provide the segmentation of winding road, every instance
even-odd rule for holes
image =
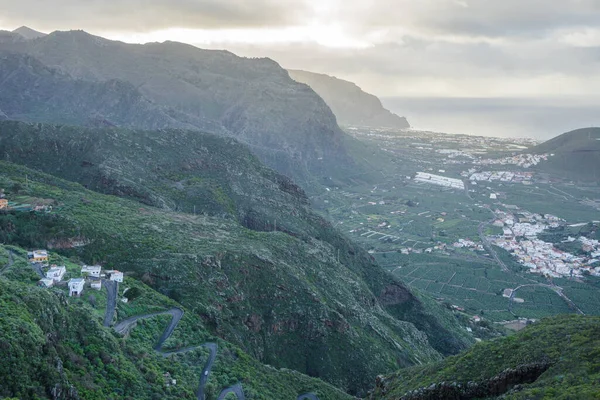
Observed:
[[[307,393],[302,395],[301,395],[297,397],[297,400],[306,400],[304,399],[313,400],[319,400],[319,399],[315,394],[311,393]]]
[[[478,233],[485,249],[490,253],[496,262],[501,268],[505,273],[510,271],[506,265],[498,256],[495,250],[485,235],[483,229],[490,224],[495,220],[495,218],[491,220],[486,222],[481,222],[478,227]]]
[[[108,327],[111,325],[114,315],[116,306],[116,302],[118,287],[118,283],[114,281],[107,280],[103,280],[102,284],[107,290],[107,304],[105,313],[105,317],[103,322],[103,326]]]
[[[509,299],[509,307],[508,311],[512,314],[515,315],[512,310],[512,306],[514,302],[515,295],[518,290],[524,287],[544,287],[549,289],[553,291],[558,295],[568,304],[570,308],[574,310],[581,315],[585,315],[585,313],[571,300],[564,294],[562,288],[554,284],[544,284],[538,283],[540,284],[531,284],[521,285],[512,290],[511,295]]]
[[[176,354],[180,354],[195,350],[199,348],[205,348],[209,349],[210,353],[209,357],[202,371],[197,396],[197,400],[205,400],[205,396],[204,389],[208,380],[218,352],[218,347],[216,343],[207,343],[173,351],[163,351],[162,347],[164,343],[173,333],[184,314],[183,310],[179,308],[174,308],[164,311],[133,316],[119,322],[112,328],[119,334],[124,335],[128,333],[135,325],[138,320],[152,318],[161,315],[171,315],[171,320],[154,347],[154,350],[163,357],[167,357]],[[242,385],[240,383],[225,389],[218,395],[218,400],[224,400],[229,393],[234,393],[239,400],[245,400],[245,396],[243,390]],[[115,296],[108,296],[107,303],[107,312],[105,316],[105,323],[112,320],[112,316],[116,305],[116,289]],[[298,396],[297,400],[307,399],[310,400],[319,400],[317,396],[311,393],[309,393]],[[109,310],[111,311],[109,320]]]

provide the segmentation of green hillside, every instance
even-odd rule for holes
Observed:
[[[305,231],[301,234],[251,230],[228,216],[196,215],[152,207],[135,201],[89,191],[79,185],[3,161],[0,165],[0,187],[5,188],[9,199],[31,204],[42,200],[54,206],[52,213],[9,213],[0,215],[0,240],[26,247],[53,247],[66,256],[76,256],[89,263],[96,262],[125,271],[182,304],[200,318],[211,333],[239,346],[260,361],[274,366],[294,369],[325,380],[351,393],[365,393],[377,374],[407,366],[440,359],[442,354],[455,353],[469,345],[471,339],[457,321],[433,304],[424,305],[401,284],[372,262],[369,255],[343,237],[322,219],[306,210]],[[72,247],[75,242],[87,243],[82,247]],[[288,208],[302,202],[288,201]],[[58,152],[56,160],[65,159]]]
[[[102,317],[106,304],[105,292],[86,289],[80,298],[67,297],[67,288],[44,289],[34,286],[38,278],[24,257],[25,249],[0,246],[0,377],[0,397],[12,397],[22,399],[195,399],[202,371],[209,353],[201,348],[181,354],[164,357],[152,349],[170,318],[161,317],[140,321],[125,338],[102,325]],[[322,399],[350,399],[351,397],[323,382],[289,370],[280,370],[262,365],[235,346],[212,336],[201,321],[186,309],[185,315],[164,347],[169,350],[198,345],[208,341],[219,343],[217,357],[205,390],[208,400],[216,399],[222,388],[241,383],[246,399],[294,399],[301,393],[314,392]],[[118,302],[117,311],[121,319],[131,315],[181,306],[136,280],[127,277],[120,292],[127,287],[136,294],[128,304]],[[69,275],[79,276],[79,268],[68,260],[52,253],[52,260],[67,265]],[[177,383],[168,385],[165,376],[167,372]]]
[[[600,128],[585,128],[566,133],[530,149],[529,152],[555,154],[546,161],[539,164],[536,169],[554,176],[561,177],[576,181],[583,181],[600,182]]]
[[[404,369],[392,375],[378,378],[377,386],[370,399],[448,399],[495,398],[500,395],[505,399],[598,399],[600,392],[600,317],[560,316],[543,320],[514,335],[477,344],[464,353],[430,365]]]

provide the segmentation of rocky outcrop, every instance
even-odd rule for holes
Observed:
[[[411,127],[405,117],[401,117],[384,108],[380,100],[375,96],[365,92],[354,83],[326,75],[297,70],[289,70],[290,75],[294,80],[307,84],[321,96],[333,111],[339,124],[345,126],[357,126],[381,128],[392,128],[401,129]]]
[[[519,385],[535,382],[541,374],[548,370],[552,364],[548,361],[543,361],[535,363],[521,365],[513,369],[507,369],[490,379],[484,381],[463,383],[455,382],[443,382],[430,385],[429,387],[417,389],[409,392],[400,397],[394,397],[394,399],[403,400],[462,400],[492,398],[502,395]],[[385,396],[387,389],[385,379],[379,375],[376,382],[377,388],[382,396]]]

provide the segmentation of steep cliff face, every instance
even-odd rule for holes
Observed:
[[[229,52],[202,50],[192,46],[171,42],[137,45],[111,41],[79,31],[56,32],[44,37],[17,43],[10,41],[0,42],[0,49],[30,54],[51,68],[56,68],[78,79],[101,82],[114,79],[130,83],[146,98],[157,106],[174,110],[169,114],[179,122],[187,123],[212,132],[223,131],[246,143],[267,164],[303,183],[311,177],[344,176],[355,167],[344,148],[344,134],[337,125],[334,115],[323,101],[312,89],[291,79],[286,71],[272,60],[240,58]],[[209,121],[213,127],[196,121]]]
[[[327,75],[298,70],[289,70],[290,78],[308,85],[324,99],[335,115],[339,124],[345,126],[381,127],[401,129],[411,127],[406,119],[397,115],[384,108],[380,100],[375,96],[365,92],[356,84]]]

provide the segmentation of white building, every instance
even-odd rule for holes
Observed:
[[[86,275],[91,277],[100,278],[101,268],[101,267],[97,265],[93,266],[84,265],[81,270],[81,275]]]
[[[123,272],[121,272],[117,270],[108,270],[110,271],[106,271],[106,274],[109,278],[109,280],[123,283]]]
[[[83,291],[85,280],[82,278],[74,278],[70,280],[69,280],[68,284],[69,288],[69,296],[74,296],[79,297]]]
[[[39,286],[43,287],[48,288],[52,287],[54,284],[54,279],[44,278],[38,282]]]
[[[54,266],[46,273],[46,277],[47,279],[51,279],[56,283],[60,282],[63,278],[66,272],[66,267],[64,266]]]
[[[99,281],[92,281],[91,284],[91,288],[97,290],[101,290],[102,286],[102,285],[101,281],[97,280]]]
[[[414,181],[423,183],[427,183],[435,185],[448,187],[450,188],[463,190],[465,189],[464,182],[461,180],[433,174],[422,172],[417,172]]]

